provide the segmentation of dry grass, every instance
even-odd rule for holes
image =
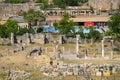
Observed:
[[[4,57],[0,58],[0,66],[4,66],[4,68],[0,68],[0,80],[5,80],[6,75],[6,71],[9,70],[16,69],[14,70],[18,69],[21,70],[25,70],[31,73],[32,75],[30,79],[27,80],[74,80],[78,79],[76,80],[81,80],[81,76],[77,76],[77,79],[76,76],[72,76],[62,77],[51,78],[47,77],[47,78],[42,74],[39,68],[36,68],[36,67],[38,63],[34,58],[27,58],[26,56],[28,53],[24,51],[20,51],[19,53],[15,54],[10,53],[7,51],[5,50],[12,49],[11,46],[0,46],[0,53],[3,53]],[[85,60],[83,59],[71,61],[67,60],[65,60],[62,62],[75,64],[78,63],[76,64],[88,63],[101,64],[105,64],[103,63],[109,64],[113,63],[116,64],[120,64],[120,61],[118,60],[104,60],[101,58],[98,60]],[[76,48],[75,46],[77,45],[73,44],[65,44],[63,45],[59,45],[59,46],[61,50],[64,46],[65,48],[65,50],[71,50],[71,53],[75,53],[75,48]],[[94,45],[91,46],[91,44],[82,44],[81,43],[80,48],[87,49],[85,48],[93,49],[97,47]],[[52,44],[41,45],[39,44],[33,44],[28,47],[28,48],[32,49],[33,47],[40,46],[46,47],[51,46],[56,46]],[[101,77],[96,77],[95,75],[95,79],[93,75],[94,80],[101,80]],[[115,54],[114,57],[115,58],[119,57],[120,59],[120,55],[119,54]],[[114,79],[114,76],[110,76],[112,77],[107,80],[114,80]],[[97,56],[99,57],[102,55],[99,53],[97,53]],[[93,53],[90,53],[89,56],[93,56]],[[115,79],[116,80],[120,80],[119,78],[120,78],[119,76],[117,79]],[[109,53],[107,53],[106,56],[109,56]],[[118,76],[120,75],[115,74]]]

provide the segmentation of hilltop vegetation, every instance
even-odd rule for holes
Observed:
[[[77,6],[81,3],[85,3],[89,1],[87,0],[53,0],[54,5],[56,5],[61,8],[66,8],[68,6]]]
[[[29,0],[4,0],[5,3],[15,3],[13,4],[18,3],[25,3]]]

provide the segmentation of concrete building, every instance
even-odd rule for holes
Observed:
[[[77,23],[79,26],[85,26],[83,25],[87,22],[93,22],[95,26],[96,25],[100,25],[98,24],[102,25],[102,23],[105,27],[106,26],[108,21],[110,18],[110,16],[79,16],[75,18],[69,18],[74,21],[73,22]],[[59,16],[51,16],[47,17],[46,21],[49,22],[55,22],[61,20],[61,17]]]

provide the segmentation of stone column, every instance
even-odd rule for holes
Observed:
[[[79,35],[76,35],[76,55],[79,56]]]
[[[111,60],[113,57],[113,40],[111,40]]]
[[[59,35],[59,43],[62,44],[62,35]]]
[[[94,9],[94,15],[98,14],[97,13],[96,9],[95,11]]]
[[[61,59],[60,58],[60,53],[59,52],[58,45],[55,46],[56,52],[56,54],[55,55],[57,60]]]
[[[45,36],[41,34],[40,36],[41,40],[40,44],[41,42],[41,44],[45,44],[44,37]]]
[[[64,35],[60,35],[59,42],[60,44],[64,44],[65,43],[64,39]]]
[[[104,40],[102,40],[102,57],[104,57]]]
[[[26,33],[26,43],[28,46],[30,42],[29,35],[30,34]]]
[[[85,52],[85,59],[89,58],[88,57],[88,49],[86,49]]]
[[[15,34],[11,33],[11,45],[15,44],[14,43],[14,35]]]

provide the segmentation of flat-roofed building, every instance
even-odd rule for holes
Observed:
[[[79,7],[81,6],[69,7],[71,6],[67,7],[66,9],[56,8],[49,8],[45,10],[44,11],[45,14],[49,16],[60,16],[64,14],[66,12],[71,15],[77,16],[84,15],[97,15],[97,9],[93,8],[92,10],[89,6],[85,6]]]

